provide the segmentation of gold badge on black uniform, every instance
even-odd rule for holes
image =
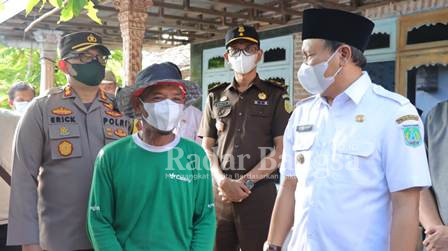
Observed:
[[[263,92],[261,92],[258,94],[258,98],[261,100],[266,100],[267,98],[267,94]]]

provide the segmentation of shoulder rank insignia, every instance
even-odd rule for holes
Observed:
[[[73,114],[73,111],[67,108],[63,107],[57,107],[52,110],[52,112],[54,115],[65,116]]]
[[[70,156],[73,152],[73,144],[70,142],[66,140],[64,140],[60,142],[58,146],[58,151],[61,156],[65,157]]]
[[[403,132],[406,145],[413,147],[417,147],[421,145],[422,143],[422,137],[419,126],[417,125],[406,125],[408,126],[403,126]]]
[[[401,117],[397,119],[396,118],[396,123],[399,124],[403,123],[405,121],[411,120],[415,121],[419,121],[419,117],[416,115],[406,115]]]
[[[124,116],[119,112],[113,111],[106,111],[105,113],[110,116],[117,118]]]
[[[229,85],[231,83],[225,82],[224,83],[220,83],[215,85],[212,85],[212,86],[208,88],[208,92],[210,92],[221,87],[224,87]]]
[[[265,81],[279,88],[284,89],[286,90],[288,86],[287,85],[282,83],[278,81],[272,80],[269,80]]]
[[[127,136],[127,132],[126,132],[122,129],[118,129],[116,130],[115,130],[114,134],[119,137],[125,137]]]

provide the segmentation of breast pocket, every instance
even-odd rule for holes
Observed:
[[[273,116],[273,110],[270,106],[266,105],[253,105],[248,109],[250,109],[249,112],[250,115],[255,118],[258,117],[262,118],[271,117]]]
[[[370,158],[373,154],[375,150],[375,146],[373,142],[367,141],[351,140],[353,141],[347,140],[349,141],[344,143],[336,145],[336,152],[334,157],[334,161],[331,168],[331,178],[336,181],[344,183],[363,183],[368,182],[371,177],[371,172],[376,170],[367,170],[370,168],[370,164],[374,164],[374,160],[370,160]]]
[[[82,150],[79,125],[75,124],[64,124],[60,125],[49,125],[49,130],[51,153],[53,160],[73,158],[82,156]]]
[[[296,140],[293,146],[294,153],[295,165],[296,176],[301,179],[308,177],[310,166],[312,154],[312,147],[315,141],[316,133],[314,132],[302,132],[296,134]]]
[[[231,106],[226,106],[224,107],[216,107],[215,110],[215,117],[218,119],[222,119],[229,118],[232,110]]]

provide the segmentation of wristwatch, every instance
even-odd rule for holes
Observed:
[[[263,251],[281,251],[282,247],[280,246],[278,246],[270,244],[266,241],[264,244]]]
[[[244,184],[249,190],[253,190],[252,189],[254,186],[254,182],[251,180],[247,178],[246,178],[244,182]]]

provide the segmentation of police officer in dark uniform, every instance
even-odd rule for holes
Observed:
[[[101,37],[92,32],[77,32],[62,37],[58,47],[61,59],[57,64],[67,77],[69,83],[64,87],[52,89],[42,96],[33,100],[18,127],[15,140],[9,218],[8,245],[22,245],[23,250],[51,250],[66,251],[92,249],[86,233],[86,217],[88,197],[90,188],[94,161],[100,149],[106,144],[131,134],[132,121],[114,109],[114,98],[101,91],[98,87],[105,74],[105,67],[110,51],[102,44]]]
[[[211,169],[214,180],[215,198],[218,222],[215,250],[231,251],[240,249],[244,251],[262,250],[263,243],[268,233],[270,218],[276,195],[275,174],[279,164],[282,150],[282,135],[287,124],[292,107],[286,90],[286,86],[276,82],[261,80],[257,74],[256,67],[263,55],[258,34],[252,26],[241,25],[228,31],[225,37],[226,45],[225,59],[229,62],[234,72],[234,78],[232,84],[222,84],[210,89],[204,114],[198,134],[203,138],[203,145],[211,161]]]

